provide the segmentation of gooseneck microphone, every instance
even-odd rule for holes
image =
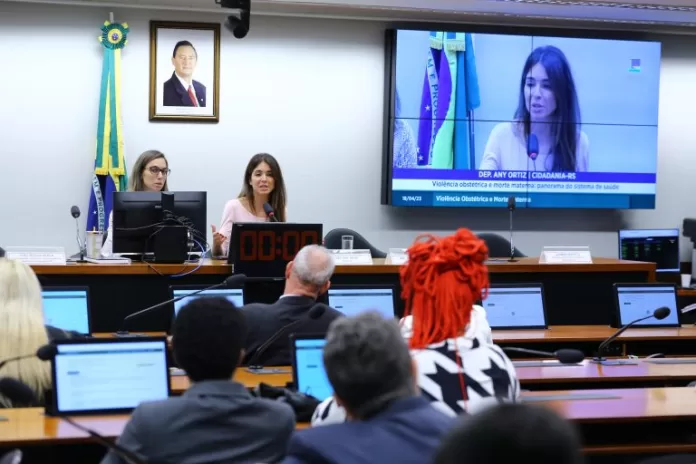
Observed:
[[[528,137],[528,141],[527,152],[529,158],[533,161],[537,159],[539,152],[539,144],[538,139],[536,135],[531,132]]]
[[[0,370],[8,363],[25,359],[36,357],[43,361],[49,361],[53,359],[57,353],[57,347],[52,344],[47,344],[39,347],[35,353],[10,358],[0,361]]]
[[[282,327],[263,343],[256,350],[249,360],[247,371],[254,373],[262,373],[263,369],[263,364],[256,364],[257,360],[266,352],[269,347],[285,333],[291,328],[299,324],[308,320],[315,320],[320,318],[326,311],[326,307],[323,303],[318,303],[308,310],[306,317],[302,317]]]
[[[275,215],[274,211],[272,207],[269,203],[264,203],[263,207],[266,215],[268,218],[270,222],[279,222]]]
[[[239,285],[243,285],[246,280],[246,274],[235,274],[226,278],[223,282],[183,295],[173,298],[167,300],[130,314],[124,318],[121,324],[121,329],[114,334],[120,337],[134,336],[126,330],[126,325],[128,321],[141,315],[170,304],[175,303],[185,298],[188,298],[194,296],[203,292],[223,287],[234,287]]]
[[[509,221],[509,226],[510,248],[510,255],[509,262],[513,262],[517,261],[514,256],[515,252],[515,248],[513,242],[513,215],[516,208],[516,200],[514,196],[510,196],[508,199]]]
[[[628,365],[637,364],[637,361],[620,359],[612,360],[607,359],[603,356],[608,346],[630,327],[642,321],[653,318],[661,321],[670,315],[671,311],[668,307],[660,307],[653,312],[652,314],[635,320],[626,325],[621,328],[611,336],[605,340],[599,345],[596,356],[592,361],[592,362],[603,365]]]
[[[79,259],[73,261],[83,263],[88,262],[85,260],[86,250],[86,241],[81,239],[80,234],[80,229],[78,220],[81,214],[79,207],[74,204],[71,208],[71,216],[75,219],[76,227],[76,241],[78,245],[79,253]]]
[[[561,349],[554,352],[549,352],[513,347],[504,347],[502,351],[517,353],[554,358],[563,364],[577,364],[584,360],[584,353],[579,350],[573,349]]]

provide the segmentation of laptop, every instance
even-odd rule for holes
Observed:
[[[324,366],[322,354],[325,343],[324,335],[318,334],[291,334],[290,338],[292,358],[293,376],[293,384],[299,392],[312,396],[322,401],[332,396],[333,390],[327,377]]]
[[[664,283],[616,284],[614,287],[616,302],[615,324],[619,323],[617,327],[621,327],[639,318],[651,315],[657,309],[664,306],[670,309],[670,314],[664,320],[658,320],[654,318],[648,319],[631,327],[681,327],[680,312],[677,307],[677,292],[675,284]]]
[[[43,287],[42,291],[43,311],[45,324],[67,331],[74,331],[84,335],[91,335],[91,325],[89,295],[88,287]]]
[[[226,298],[236,306],[241,308],[244,304],[244,288],[219,288],[204,291],[190,297],[185,297],[178,301],[174,302],[174,310],[173,317],[176,317],[181,308],[193,300],[199,297],[210,297],[210,296]],[[171,298],[176,298],[187,295],[207,287],[206,285],[190,285],[186,286],[170,286],[170,290]]]
[[[379,313],[386,318],[396,318],[395,307],[395,290],[394,286],[388,285],[334,285],[328,290],[327,301],[328,305],[348,316],[354,316],[360,313],[371,310]]]
[[[145,338],[130,338],[78,339],[55,341],[57,353],[52,363],[52,377],[53,383],[52,404],[48,410],[55,415],[123,413],[131,411],[143,401],[163,400],[169,397],[171,391],[167,361],[167,345],[165,337],[149,337]]]
[[[488,295],[482,304],[486,311],[489,324],[492,329],[544,329],[548,328],[543,286],[541,283],[517,283],[513,284],[491,284]]]

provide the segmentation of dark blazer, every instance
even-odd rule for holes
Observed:
[[[83,338],[86,336],[74,331],[68,331],[52,326],[47,325],[45,326],[49,341],[50,342],[78,338]]]
[[[331,322],[344,314],[327,306],[323,315],[314,321],[307,317],[307,313],[317,302],[313,298],[302,296],[284,296],[272,304],[265,304],[255,303],[244,306],[243,310],[245,315],[249,332],[245,346],[246,355],[242,363],[247,364],[257,349],[275,333],[284,326],[299,319],[304,318],[304,322],[299,323],[291,328],[270,346],[260,358],[255,360],[253,364],[261,364],[267,366],[283,366],[291,364],[291,356],[289,342],[289,334],[325,334]]]
[[[294,412],[288,404],[252,396],[244,386],[235,382],[222,380],[196,383],[180,397],[171,397],[161,401],[141,403],[133,412],[130,420],[116,443],[144,457],[150,462],[185,464],[224,463],[275,463],[281,461],[287,449],[288,441],[295,426]],[[102,464],[126,464],[115,454],[111,452],[102,460]]]
[[[187,90],[181,83],[174,73],[173,73],[171,78],[163,84],[163,106],[180,106],[189,107],[193,106]],[[193,80],[192,82],[199,105],[199,107],[206,107],[206,87],[198,81]]]
[[[344,423],[320,426],[296,432],[291,439],[288,452],[283,464],[382,464],[386,463],[415,464],[430,463],[442,439],[456,424],[456,419],[437,410],[425,399],[419,396],[398,400],[383,412],[366,421],[350,421]]]

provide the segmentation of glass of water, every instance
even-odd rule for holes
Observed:
[[[342,235],[341,238],[341,248],[344,250],[352,250],[354,245],[354,236],[350,235]]]

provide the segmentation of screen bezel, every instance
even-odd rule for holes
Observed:
[[[322,302],[335,309],[330,303],[329,293],[333,290],[382,290],[380,289],[391,290],[392,296],[393,315],[396,320],[400,319],[400,315],[398,313],[398,304],[396,286],[389,284],[338,284],[330,286],[326,293],[319,296],[322,298]]]
[[[169,293],[170,299],[174,299],[175,295],[174,294],[175,290],[191,290],[193,291],[205,289],[209,287],[209,285],[169,285]],[[222,288],[214,288],[209,290],[242,290],[243,303],[244,305],[248,304],[244,284],[239,284],[241,285],[226,286]],[[175,302],[172,301],[170,305],[171,313],[171,318],[172,324],[176,316],[175,309]],[[205,296],[205,291],[195,296]]]
[[[393,124],[396,95],[396,69],[397,31],[402,30],[441,30],[451,32],[460,32],[476,34],[501,34],[517,36],[553,37],[564,38],[612,40],[643,42],[655,42],[660,44],[660,55],[664,58],[664,48],[661,41],[653,34],[638,31],[594,30],[572,28],[536,27],[532,30],[527,26],[435,22],[431,23],[420,23],[408,21],[395,23],[386,29],[384,39],[385,58],[382,145],[382,164],[380,198],[380,204],[396,208],[414,209],[433,208],[433,206],[407,205],[394,205],[392,184],[393,178],[393,154],[394,132]],[[562,206],[556,207],[547,206],[521,209],[556,210],[568,209],[579,211],[638,209],[634,208],[573,207]],[[503,206],[494,207],[478,206],[447,206],[434,208],[447,209],[501,210]],[[654,207],[641,209],[656,209],[657,192],[654,194]]]
[[[548,318],[545,295],[544,287],[543,283],[528,282],[526,283],[506,283],[502,284],[494,283],[490,285],[490,289],[513,288],[532,288],[541,290],[542,309],[544,325],[524,326],[508,326],[494,327],[490,324],[490,320],[487,321],[492,330],[540,330],[548,329]],[[488,311],[481,300],[481,305],[488,316]]]
[[[42,292],[47,291],[47,292],[56,291],[86,291],[87,311],[87,317],[88,333],[82,335],[90,336],[93,332],[93,323],[91,299],[90,291],[89,286],[42,286],[41,290]],[[55,327],[66,332],[72,332],[69,330],[64,329],[57,327]],[[42,306],[42,313],[45,317],[44,311]],[[43,293],[42,295],[42,303],[43,301]]]
[[[104,338],[69,339],[63,340],[57,340],[52,343],[58,347],[62,345],[74,345],[79,344],[83,345],[132,343],[135,342],[160,342],[164,345],[165,361],[165,374],[167,385],[167,397],[171,397],[172,393],[169,371],[170,362],[167,341],[166,337],[156,337]],[[72,416],[118,414],[128,413],[133,411],[137,406],[132,408],[100,409],[81,410],[77,411],[69,410],[63,411],[58,408],[58,397],[57,390],[58,388],[55,358],[51,362],[52,392],[51,401],[46,403],[46,413],[53,415],[68,415]],[[61,354],[56,353],[56,357]]]
[[[642,287],[669,288],[673,290],[675,301],[675,305],[677,316],[677,323],[661,323],[659,320],[657,324],[636,324],[631,326],[631,328],[668,328],[681,327],[682,323],[682,315],[678,305],[677,290],[676,284],[670,283],[660,283],[649,282],[645,283],[614,283],[615,310],[614,319],[616,328],[620,328],[632,321],[623,322],[621,315],[619,297],[619,288]]]
[[[291,333],[289,337],[292,367],[292,387],[297,391],[299,391],[299,384],[297,364],[297,358],[296,341],[303,340],[326,340],[325,334],[318,333],[310,334],[301,334]]]
[[[680,253],[681,252],[680,245],[680,228],[659,228],[655,229],[619,229],[617,233],[618,247],[618,255],[620,260],[628,260],[622,256],[622,240],[621,233],[624,232],[659,231],[674,231],[677,238],[677,247],[678,265],[680,266],[681,262]],[[661,269],[657,268],[657,262],[656,265],[656,273],[678,273],[682,270],[680,268],[674,269]]]

